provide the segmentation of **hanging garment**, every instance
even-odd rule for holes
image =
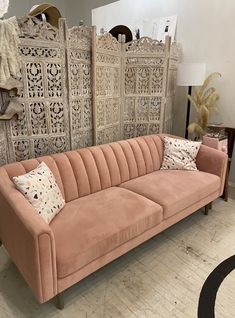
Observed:
[[[3,120],[11,120],[15,115],[18,120],[20,115],[21,116],[23,113],[23,106],[16,100],[10,100],[6,109],[4,113],[0,115],[0,121]]]
[[[0,17],[1,19],[4,15],[5,14],[7,13],[9,5],[9,0],[1,0],[0,3]]]
[[[19,51],[19,44],[20,40],[19,37],[19,33],[20,33],[16,17],[13,17],[5,20],[0,20],[0,44],[1,42],[0,49],[0,87],[5,84],[9,80],[11,76],[16,78],[20,76],[21,61]]]

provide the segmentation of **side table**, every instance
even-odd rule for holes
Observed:
[[[235,137],[235,128],[227,127],[225,127],[225,132],[227,133],[228,139],[228,166],[226,176],[225,184],[226,184],[223,195],[222,196],[225,201],[228,201],[228,184],[229,174],[232,158],[234,145]]]
[[[228,140],[227,136],[221,139],[217,137],[212,137],[209,135],[205,135],[204,137],[203,135],[202,143],[207,146],[224,152],[227,154],[228,154]],[[228,199],[228,165],[225,178],[224,191],[222,196],[225,201],[229,200]]]
[[[213,148],[214,148],[227,152],[228,156],[228,164],[226,174],[224,190],[222,197],[225,201],[228,201],[228,183],[230,167],[231,164],[233,151],[235,138],[235,128],[230,127],[218,126],[210,126],[208,127],[210,131],[217,130],[218,128],[224,130],[227,136],[227,141],[223,141],[226,139],[222,139],[220,142],[217,138],[214,138],[218,140],[215,142],[214,140]],[[212,146],[208,144],[207,144],[206,140],[205,143],[205,144],[209,146]],[[214,145],[218,144],[217,145],[217,146]],[[226,148],[227,146],[227,150]]]

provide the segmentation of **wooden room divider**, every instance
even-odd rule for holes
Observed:
[[[171,44],[171,40],[167,36],[165,44],[147,37],[127,43],[119,43],[111,34],[107,33],[97,36],[94,28],[93,35],[93,45],[92,49],[93,55],[93,103],[95,144],[101,144],[120,139],[125,139],[143,135],[159,133],[164,131],[170,133],[172,128],[172,107],[176,83],[175,79],[179,57],[179,51],[176,44]]]
[[[7,163],[70,150],[136,136],[161,132],[171,132],[172,120],[172,107],[175,88],[175,77],[178,59],[178,50],[176,44],[170,44],[170,38],[163,44],[149,38],[142,38],[126,44],[120,43],[108,32],[98,37],[94,28],[83,26],[68,28],[65,18],[60,20],[59,29],[52,27],[49,23],[41,21],[33,17],[24,17],[18,20],[21,34],[20,53],[22,60],[22,79],[23,87],[17,100],[22,104],[23,114],[19,118],[4,122],[0,120],[0,165]],[[9,98],[6,93],[1,92],[0,97],[0,111],[4,111]]]
[[[129,138],[138,136],[158,133],[163,131],[165,106],[166,102],[166,97],[170,51],[170,38],[166,37],[166,43],[164,44],[146,37],[142,38],[123,45],[123,86],[123,105],[124,109],[123,128],[124,138]]]
[[[121,127],[121,92],[122,78],[121,74],[122,68],[122,56],[121,45],[110,33],[106,33],[100,36],[96,36],[96,29],[93,28],[92,54],[93,58],[92,62],[93,68],[93,103],[94,125],[94,144],[100,144],[118,140],[122,138]]]
[[[64,22],[66,41],[67,71],[68,93],[68,104],[70,130],[71,149],[76,149],[93,145],[93,134],[92,111],[92,75],[91,54],[92,28],[83,26],[81,27],[74,27],[70,29],[67,26],[66,22]]]

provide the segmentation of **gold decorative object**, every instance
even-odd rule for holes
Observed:
[[[41,4],[33,6],[28,14],[29,16],[33,16],[38,18],[43,21],[44,20],[51,24],[53,26],[58,28],[59,24],[59,19],[61,18],[61,14],[59,10],[54,6],[50,4],[46,3],[41,3]]]
[[[196,89],[195,87],[194,96],[187,95],[190,101],[195,108],[197,113],[197,121],[192,123],[188,126],[188,130],[190,134],[194,135],[195,139],[201,139],[204,134],[206,133],[206,129],[212,112],[217,112],[218,110],[216,103],[219,98],[219,94],[214,87],[207,87],[213,79],[217,77],[221,77],[221,74],[217,72],[214,72],[207,77],[204,82],[202,86]]]

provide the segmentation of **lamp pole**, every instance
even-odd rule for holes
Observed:
[[[177,78],[177,85],[180,86],[188,87],[188,95],[191,96],[192,92],[192,87],[195,86],[201,86],[203,83],[205,78],[206,64],[204,63],[181,63],[178,65]],[[188,136],[188,132],[187,127],[188,129],[190,118],[190,111],[191,103],[189,98],[187,101],[186,126],[185,129],[185,137],[187,140]]]
[[[187,129],[189,124],[190,116],[190,99],[188,99],[187,106],[186,121],[185,136],[186,139],[188,139],[188,129]],[[192,96],[191,95],[192,91],[192,87],[191,84],[188,88],[188,95]]]

